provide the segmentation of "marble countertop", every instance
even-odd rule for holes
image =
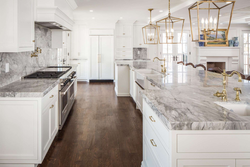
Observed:
[[[5,86],[0,88],[0,97],[17,97],[15,98],[22,97],[42,97],[44,96],[57,85],[59,84],[60,80],[60,78],[56,78],[58,79],[21,79],[17,81]],[[65,74],[61,77],[62,79],[65,75],[66,76],[71,72],[77,68],[77,65],[69,65],[72,66],[71,70],[70,70]]]
[[[212,95],[218,91],[222,91],[223,88],[222,83],[222,75],[206,71],[201,68],[194,68],[190,66],[177,65],[175,61],[173,64],[169,64],[168,71],[168,75],[162,76],[163,75],[153,76],[147,76],[147,80],[151,82],[162,90],[142,90],[143,97],[153,110],[159,117],[169,130],[250,130],[250,117],[246,116],[241,116],[216,104],[215,102],[221,102],[221,99]],[[228,78],[227,87],[228,103],[241,103],[250,104],[250,81],[243,80],[243,82],[238,82],[237,74],[232,77]],[[152,69],[159,72],[161,68],[159,63],[147,62],[149,61],[141,62],[133,61],[128,64],[135,71],[138,69]],[[242,90],[242,94],[240,94],[241,102],[235,102],[234,100],[237,93],[232,89],[239,86]],[[124,66],[127,62],[123,62]]]

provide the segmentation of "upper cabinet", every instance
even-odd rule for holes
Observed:
[[[120,20],[116,25],[115,32],[116,30],[115,41],[115,59],[133,59],[133,23],[121,22]]]
[[[1,24],[0,29],[0,52],[16,52],[33,51],[34,49],[34,0],[1,0],[0,11],[0,20]]]
[[[133,35],[134,33],[133,37],[134,43],[133,41],[134,47],[139,48],[147,48],[148,46],[146,43],[145,45],[143,40],[142,27],[144,26],[140,25],[134,25],[134,30]]]

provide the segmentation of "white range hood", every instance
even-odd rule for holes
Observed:
[[[61,29],[66,31],[71,30],[72,30],[74,22],[73,19],[73,10],[78,7],[77,6],[74,0],[59,0],[61,1],[55,0],[37,0],[36,7],[36,13],[35,18],[36,23],[45,27],[47,27],[51,29]]]

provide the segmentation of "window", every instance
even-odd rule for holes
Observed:
[[[249,49],[250,45],[250,32],[245,32],[243,33],[244,47],[244,74],[248,74],[249,76],[250,72],[249,74],[250,70],[249,71],[250,64],[250,47]]]
[[[167,62],[167,67],[168,69],[172,69],[173,53],[173,45],[171,44],[163,44],[162,49],[163,49],[162,52],[163,59],[165,56],[166,62],[167,60],[166,64]],[[163,43],[164,42],[166,42],[166,39],[164,38],[163,37],[166,36],[166,33],[162,33]]]
[[[183,32],[183,34],[181,44],[178,44],[178,60],[181,61],[187,62],[188,48],[188,33]],[[178,33],[178,38],[182,37],[181,36],[181,33]]]

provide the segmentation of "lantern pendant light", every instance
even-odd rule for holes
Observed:
[[[163,26],[162,26],[164,30],[164,34],[163,32],[162,37],[160,36],[158,36],[160,45],[161,44],[180,44],[182,40],[182,36],[183,32],[184,24],[185,19],[175,17],[171,16],[170,7],[170,0],[169,1],[169,3],[168,8],[169,12],[167,17],[160,20],[156,22],[156,25],[165,25]],[[177,29],[181,31],[181,34],[176,37],[175,37],[174,33]]]
[[[159,26],[152,24],[151,17],[151,13],[153,9],[148,9],[150,12],[150,23],[142,28],[143,38],[144,44],[158,44],[159,27]]]
[[[189,14],[190,24],[192,39],[193,42],[228,42],[228,33],[230,28],[235,1],[221,0],[205,0],[201,1],[198,1],[191,6],[188,10],[189,10]],[[223,24],[223,27],[227,26],[227,29],[222,28],[220,29],[219,27],[221,19],[224,23],[226,23],[227,21],[228,25]],[[224,9],[226,14],[223,19],[221,18],[221,14]],[[196,23],[196,19],[197,21],[197,27],[195,27]],[[228,12],[230,12],[229,14],[228,16]]]

